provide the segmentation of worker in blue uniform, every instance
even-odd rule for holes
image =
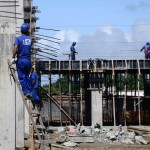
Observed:
[[[75,60],[75,56],[77,53],[77,51],[75,49],[76,42],[73,42],[70,48],[71,54],[71,60]]]
[[[144,50],[145,55],[145,59],[150,59],[150,53],[149,55],[150,49],[150,43],[148,41],[141,49],[140,51],[143,51]]]
[[[33,106],[34,108],[36,104],[38,108],[41,109],[42,105],[41,101],[38,94],[39,86],[39,77],[35,71],[34,67],[32,67],[31,72],[30,78],[31,80],[32,89],[31,94],[33,98],[34,102],[33,101]]]
[[[13,60],[17,56],[16,66],[19,80],[21,85],[22,89],[24,95],[29,95],[31,91],[31,82],[29,76],[29,75],[31,71],[31,54],[32,40],[29,36],[29,24],[22,24],[21,29],[21,31],[22,35],[16,38],[14,42],[13,53]]]

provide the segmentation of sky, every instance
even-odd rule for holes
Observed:
[[[150,0],[85,0],[75,0],[77,1],[69,0],[33,0],[33,5],[38,7],[41,12],[36,14],[39,19],[36,24],[37,27],[60,30],[61,31],[45,30],[39,29],[38,34],[44,35],[60,39],[61,40],[53,39],[50,40],[61,43],[60,44],[49,41],[44,40],[40,40],[39,42],[59,49],[57,52],[57,58],[50,56],[52,58],[60,60],[66,60],[69,58],[63,54],[70,53],[70,47],[73,41],[77,43],[75,47],[78,54],[76,57],[76,60],[98,59],[144,59],[144,53],[140,51],[140,50],[146,42],[150,41],[150,14],[149,16]],[[46,55],[49,57],[49,54],[44,54]]]

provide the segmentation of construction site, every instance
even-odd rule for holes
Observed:
[[[0,108],[0,150],[67,150],[102,150],[106,149],[115,150],[131,150],[135,149],[146,150],[150,150],[150,90],[150,59],[103,59],[99,58],[83,60],[70,60],[70,58],[65,60],[57,60],[55,56],[56,47],[49,55],[43,50],[49,48],[37,41],[43,38],[50,39],[43,35],[37,34],[38,30],[43,28],[35,26],[37,21],[36,13],[40,13],[40,6],[34,6],[32,0],[22,0],[18,1],[14,0],[4,1],[0,1],[0,99],[1,103]],[[42,107],[39,111],[35,106],[34,110],[31,99],[25,96],[22,91],[18,78],[15,64],[12,64],[12,50],[14,39],[21,34],[20,27],[24,23],[30,24],[30,36],[33,41],[31,61],[38,73],[39,79],[39,88],[38,93],[42,103]],[[41,80],[46,74],[48,81],[45,88]],[[56,93],[52,88],[54,86],[53,77],[56,77],[57,89]],[[47,57],[43,60],[41,57]],[[58,39],[53,38],[54,41]],[[70,54],[65,54],[69,56]]]

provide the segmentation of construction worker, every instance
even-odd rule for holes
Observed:
[[[31,72],[30,78],[31,80],[32,89],[31,94],[33,98],[34,101],[33,104],[34,102],[33,106],[36,107],[34,105],[36,104],[39,110],[40,108],[41,110],[42,103],[41,105],[41,101],[38,94],[39,84],[39,79],[38,81],[39,78],[36,72],[35,71],[34,67],[32,67]]]
[[[150,43],[148,42],[147,41],[146,45],[143,46],[140,51],[143,51],[144,50],[145,55],[145,59],[150,59],[149,56],[150,58],[149,54],[150,55],[149,53],[150,49]]]
[[[75,60],[75,56],[77,53],[75,49],[76,42],[73,42],[70,48],[71,54],[71,60]]]
[[[12,60],[13,62],[16,56],[17,56],[16,66],[19,80],[22,87],[23,94],[27,96],[30,95],[31,89],[31,84],[29,76],[31,69],[31,54],[32,40],[29,36],[29,24],[22,24],[21,27],[21,31],[22,35],[16,38],[14,42],[13,53],[13,60]]]

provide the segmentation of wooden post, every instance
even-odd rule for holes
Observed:
[[[124,122],[125,121],[124,125],[126,126],[126,110],[127,112],[126,107],[126,102],[127,104],[126,99],[126,93],[127,87],[126,83],[125,81],[125,86],[124,89],[125,87],[124,92],[124,108],[123,106],[124,110],[124,120],[125,118]],[[127,72],[125,72],[125,80],[126,82],[127,76]]]
[[[81,117],[81,125],[83,125],[83,101],[82,88],[82,72],[80,72],[80,105],[81,111],[80,109]]]
[[[72,82],[71,76],[71,72],[69,70],[69,115],[71,118],[71,80]],[[70,121],[70,123],[71,123],[71,122]]]
[[[61,92],[62,94],[61,87],[61,82],[60,78],[61,80],[61,75],[59,71],[59,87],[60,95],[59,93],[60,97],[60,124],[62,127],[62,114],[61,110],[62,102],[62,97]]]
[[[31,150],[35,150],[34,139],[34,128],[32,124],[31,126]]]
[[[51,120],[52,122],[52,104],[50,98],[48,101],[49,105],[48,111],[49,115],[48,113],[49,122],[48,120],[48,127]],[[51,95],[51,74],[50,69],[51,71],[51,64],[49,60],[49,88],[48,93],[50,97]]]
[[[141,101],[140,103],[140,97],[139,93],[140,87],[140,77],[141,73],[140,68],[139,60],[137,60],[138,68],[138,107],[139,121],[139,125],[141,125],[141,118],[140,105]]]
[[[112,82],[113,86],[113,112],[114,122],[114,126],[116,126],[116,120],[115,107],[115,80],[114,82],[115,76],[114,68],[113,59],[112,62],[112,72],[113,70],[112,75],[112,80],[113,84]]]
[[[140,75],[138,73],[138,108],[139,120],[139,125],[141,125],[141,118],[140,105],[140,99],[139,92],[140,88],[139,90],[140,85],[139,81],[140,79]]]

